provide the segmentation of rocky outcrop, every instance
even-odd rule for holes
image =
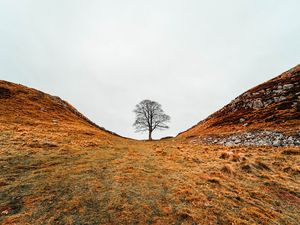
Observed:
[[[280,108],[280,104],[276,107],[279,109],[289,109],[287,108],[293,109],[293,108],[297,110],[300,103],[300,81],[297,81],[293,84],[286,84],[282,86],[280,83],[272,88],[262,89],[257,92],[251,93],[247,92],[240,96],[234,100],[228,105],[226,107],[236,111],[240,109],[253,109],[255,110],[263,108],[276,103],[282,103],[287,106]]]
[[[210,125],[212,127],[222,125],[239,124],[246,126],[250,124],[269,122],[273,120],[280,123],[292,119],[300,119],[300,66],[298,69],[293,71],[287,76],[282,75],[272,80],[250,90],[244,93],[220,110],[209,117],[203,123],[212,119],[216,120]]]
[[[253,131],[237,134],[225,136],[217,136],[215,135],[203,137],[193,138],[192,142],[196,143],[209,144],[213,144],[231,146],[272,146],[276,147],[285,146],[300,146],[300,132],[295,135],[286,135],[280,132],[264,131]]]
[[[212,143],[216,143],[230,145],[270,145],[275,146],[298,145],[297,136],[300,131],[300,64],[290,70],[272,79],[249,90],[236,98],[227,105],[207,118],[188,130],[178,135],[179,138],[192,138],[199,137],[202,141],[206,142],[208,137],[219,137],[215,140],[207,142]]]

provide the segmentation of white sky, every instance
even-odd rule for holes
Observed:
[[[108,1],[100,0],[0,0],[0,79],[23,84],[63,98],[96,123],[121,135],[141,139],[148,135],[135,133],[132,126],[135,116],[132,111],[137,103],[144,99],[151,99],[161,103],[165,112],[171,116],[170,130],[154,133],[155,138],[170,135],[174,135],[190,127],[220,108],[248,89],[277,75],[300,63],[300,0],[294,0],[193,0],[153,0],[149,1],[141,0],[112,0]]]

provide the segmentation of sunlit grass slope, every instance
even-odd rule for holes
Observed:
[[[298,224],[300,220],[300,148],[257,148],[205,146],[174,139],[150,142],[136,141],[122,138],[97,127],[73,110],[69,110],[70,105],[61,106],[50,96],[24,87],[2,81],[0,88],[0,224],[157,224]],[[33,97],[39,94],[42,98]]]

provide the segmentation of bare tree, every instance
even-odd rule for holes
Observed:
[[[149,133],[149,140],[152,140],[152,132],[157,129],[160,130],[166,129],[170,128],[165,124],[170,121],[170,116],[166,115],[162,109],[160,104],[154,101],[148,100],[144,100],[137,104],[135,109],[134,111],[136,114],[136,119],[133,125],[135,128],[137,133],[138,132],[143,132],[148,131]]]

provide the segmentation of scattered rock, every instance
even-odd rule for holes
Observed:
[[[272,145],[276,147],[279,147],[280,145],[280,140],[276,140],[274,141],[273,141]]]
[[[278,147],[285,146],[300,146],[300,135],[290,135],[291,132],[299,130],[300,102],[300,64],[292,69],[270,80],[251,89],[234,99],[230,103],[197,124],[179,136],[183,136],[193,135],[197,141],[206,144],[219,144],[227,146],[274,146]],[[208,134],[212,134],[213,139],[208,139]],[[269,129],[274,131],[270,133],[263,130]],[[246,136],[250,133],[250,137]]]
[[[264,107],[264,105],[261,99],[256,99],[253,103],[253,108],[256,109],[260,109],[260,108]]]
[[[271,131],[252,131],[246,132],[230,135],[225,136],[211,136],[201,137],[197,139],[199,142],[207,144],[218,144],[228,146],[272,146],[276,147],[285,146],[300,146],[300,135],[288,136],[283,134],[283,133]],[[226,157],[225,155],[221,157]]]
[[[52,121],[53,124],[57,125],[58,124],[58,120],[54,119]]]
[[[294,85],[292,84],[285,84],[284,86],[283,84],[283,89],[286,90],[293,88]]]
[[[9,211],[7,210],[5,210],[0,213],[3,215],[8,215],[9,213]]]

